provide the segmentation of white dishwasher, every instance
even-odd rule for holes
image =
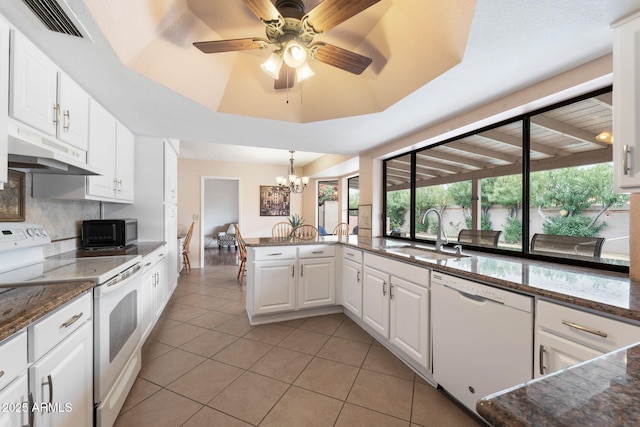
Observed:
[[[532,379],[533,365],[533,298],[485,285],[432,271],[431,282],[432,299],[431,304],[433,344],[433,376],[440,386],[470,409],[475,412],[477,399]]]

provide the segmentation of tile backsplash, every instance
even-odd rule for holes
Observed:
[[[81,224],[83,220],[100,218],[100,202],[93,201],[60,200],[41,198],[33,198],[31,195],[32,175],[27,173],[25,183],[25,221],[29,223],[41,224],[49,231],[52,242],[49,248],[45,248],[45,257],[76,249],[79,245],[79,240],[81,233]]]

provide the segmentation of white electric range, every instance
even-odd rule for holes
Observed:
[[[83,250],[48,258],[44,258],[44,247],[52,242],[48,232],[42,225],[23,223],[0,223],[0,288],[42,284],[54,286],[56,282],[93,281],[97,284],[93,289],[94,363],[94,389],[95,427],[112,427],[141,367],[141,327],[139,317],[141,304],[140,255],[95,256],[100,252],[91,252],[89,257],[82,257]]]

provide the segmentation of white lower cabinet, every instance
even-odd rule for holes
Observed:
[[[429,270],[365,253],[365,265],[364,270],[362,316],[364,323],[383,338],[388,340],[392,347],[398,350],[421,367],[429,369],[430,365],[429,301]],[[381,270],[372,267],[373,264]]]
[[[390,288],[390,322],[389,337],[391,344],[402,351],[421,365],[426,367],[429,363],[429,328],[429,290],[423,287],[396,277],[392,277]]]
[[[390,278],[389,274],[377,270],[365,265],[364,269],[363,292],[363,321],[367,324],[382,336],[388,339],[389,321],[389,300],[388,293]]]
[[[253,314],[264,314],[295,310],[296,306],[296,283],[295,270],[297,261],[294,259],[284,259],[286,260],[263,261],[257,261],[254,265],[254,291],[255,301]]]
[[[29,426],[33,424],[28,421],[31,413],[27,376],[27,368],[28,364],[27,353],[27,332],[24,330],[17,333],[0,343],[0,406],[0,427],[25,426]]]
[[[33,420],[29,418],[35,414],[29,410],[30,405],[27,376],[26,371],[25,373],[0,391],[0,405],[3,405],[0,409],[0,427],[6,427],[33,426]]]
[[[166,277],[165,268],[166,270],[165,251],[165,245],[144,257],[142,261],[143,269],[141,277],[141,317],[140,321],[142,326],[142,343],[146,340],[157,321],[165,306],[170,294]]]
[[[335,259],[327,257],[319,258],[299,259],[299,289],[298,308],[301,309],[335,304]]]
[[[250,316],[256,315],[280,313],[334,306],[336,305],[335,249],[334,245],[302,245],[298,246],[268,247],[249,248],[247,278],[249,285],[247,300],[247,309]]]
[[[344,308],[358,318],[362,318],[363,281],[362,252],[354,249],[345,247],[343,250],[341,274],[341,302]]]
[[[538,300],[536,308],[536,319],[535,338],[537,351],[534,352],[534,373],[536,377],[542,376],[593,358],[617,349],[640,341],[640,326],[630,324],[583,311],[578,309],[542,300]]]
[[[93,324],[89,321],[80,326],[76,331],[35,363],[29,369],[29,379],[34,401],[35,425],[39,427],[88,426],[93,424]]]

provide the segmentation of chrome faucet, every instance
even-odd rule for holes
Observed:
[[[437,227],[436,242],[435,247],[436,251],[441,251],[443,245],[442,238],[444,235],[445,245],[449,243],[447,236],[443,229],[442,224],[442,215],[438,210],[434,208],[429,208],[423,215],[420,222],[428,227],[427,218],[428,214],[432,212],[436,214],[437,218]]]

